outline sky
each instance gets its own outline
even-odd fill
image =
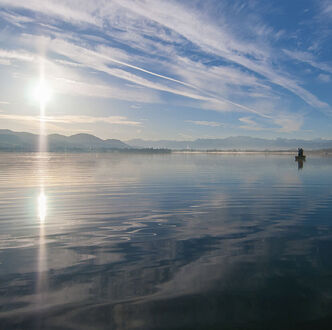
[[[137,138],[155,140],[161,139],[188,140],[199,138],[220,138],[239,135],[269,138],[332,138],[332,0],[199,0],[150,0],[0,0],[0,128],[39,133],[39,103],[33,96],[42,71],[51,94],[45,110],[46,132],[68,135],[83,133],[93,134],[99,137],[126,140]]]

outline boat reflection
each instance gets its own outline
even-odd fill
[[[297,159],[298,169],[298,170],[302,170],[303,168],[303,167],[305,160],[299,159],[298,161]]]

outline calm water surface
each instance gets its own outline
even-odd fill
[[[36,154],[2,154],[0,156],[0,329],[272,329],[332,329],[332,158],[310,157],[300,171],[292,155],[235,155],[201,154],[137,155],[115,154],[45,154],[41,157]]]

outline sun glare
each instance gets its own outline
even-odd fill
[[[41,191],[38,197],[38,213],[41,224],[45,222],[46,214],[46,196],[43,191]]]
[[[40,103],[41,104],[45,105],[52,97],[52,90],[47,83],[43,80],[41,80],[37,86],[35,88],[33,92],[34,99]]]

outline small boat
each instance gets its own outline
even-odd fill
[[[295,156],[295,161],[305,161],[306,160],[306,156],[304,155],[300,156]]]
[[[306,157],[303,153],[303,149],[302,148],[298,148],[298,154],[299,155],[295,156],[295,161],[305,161]]]

